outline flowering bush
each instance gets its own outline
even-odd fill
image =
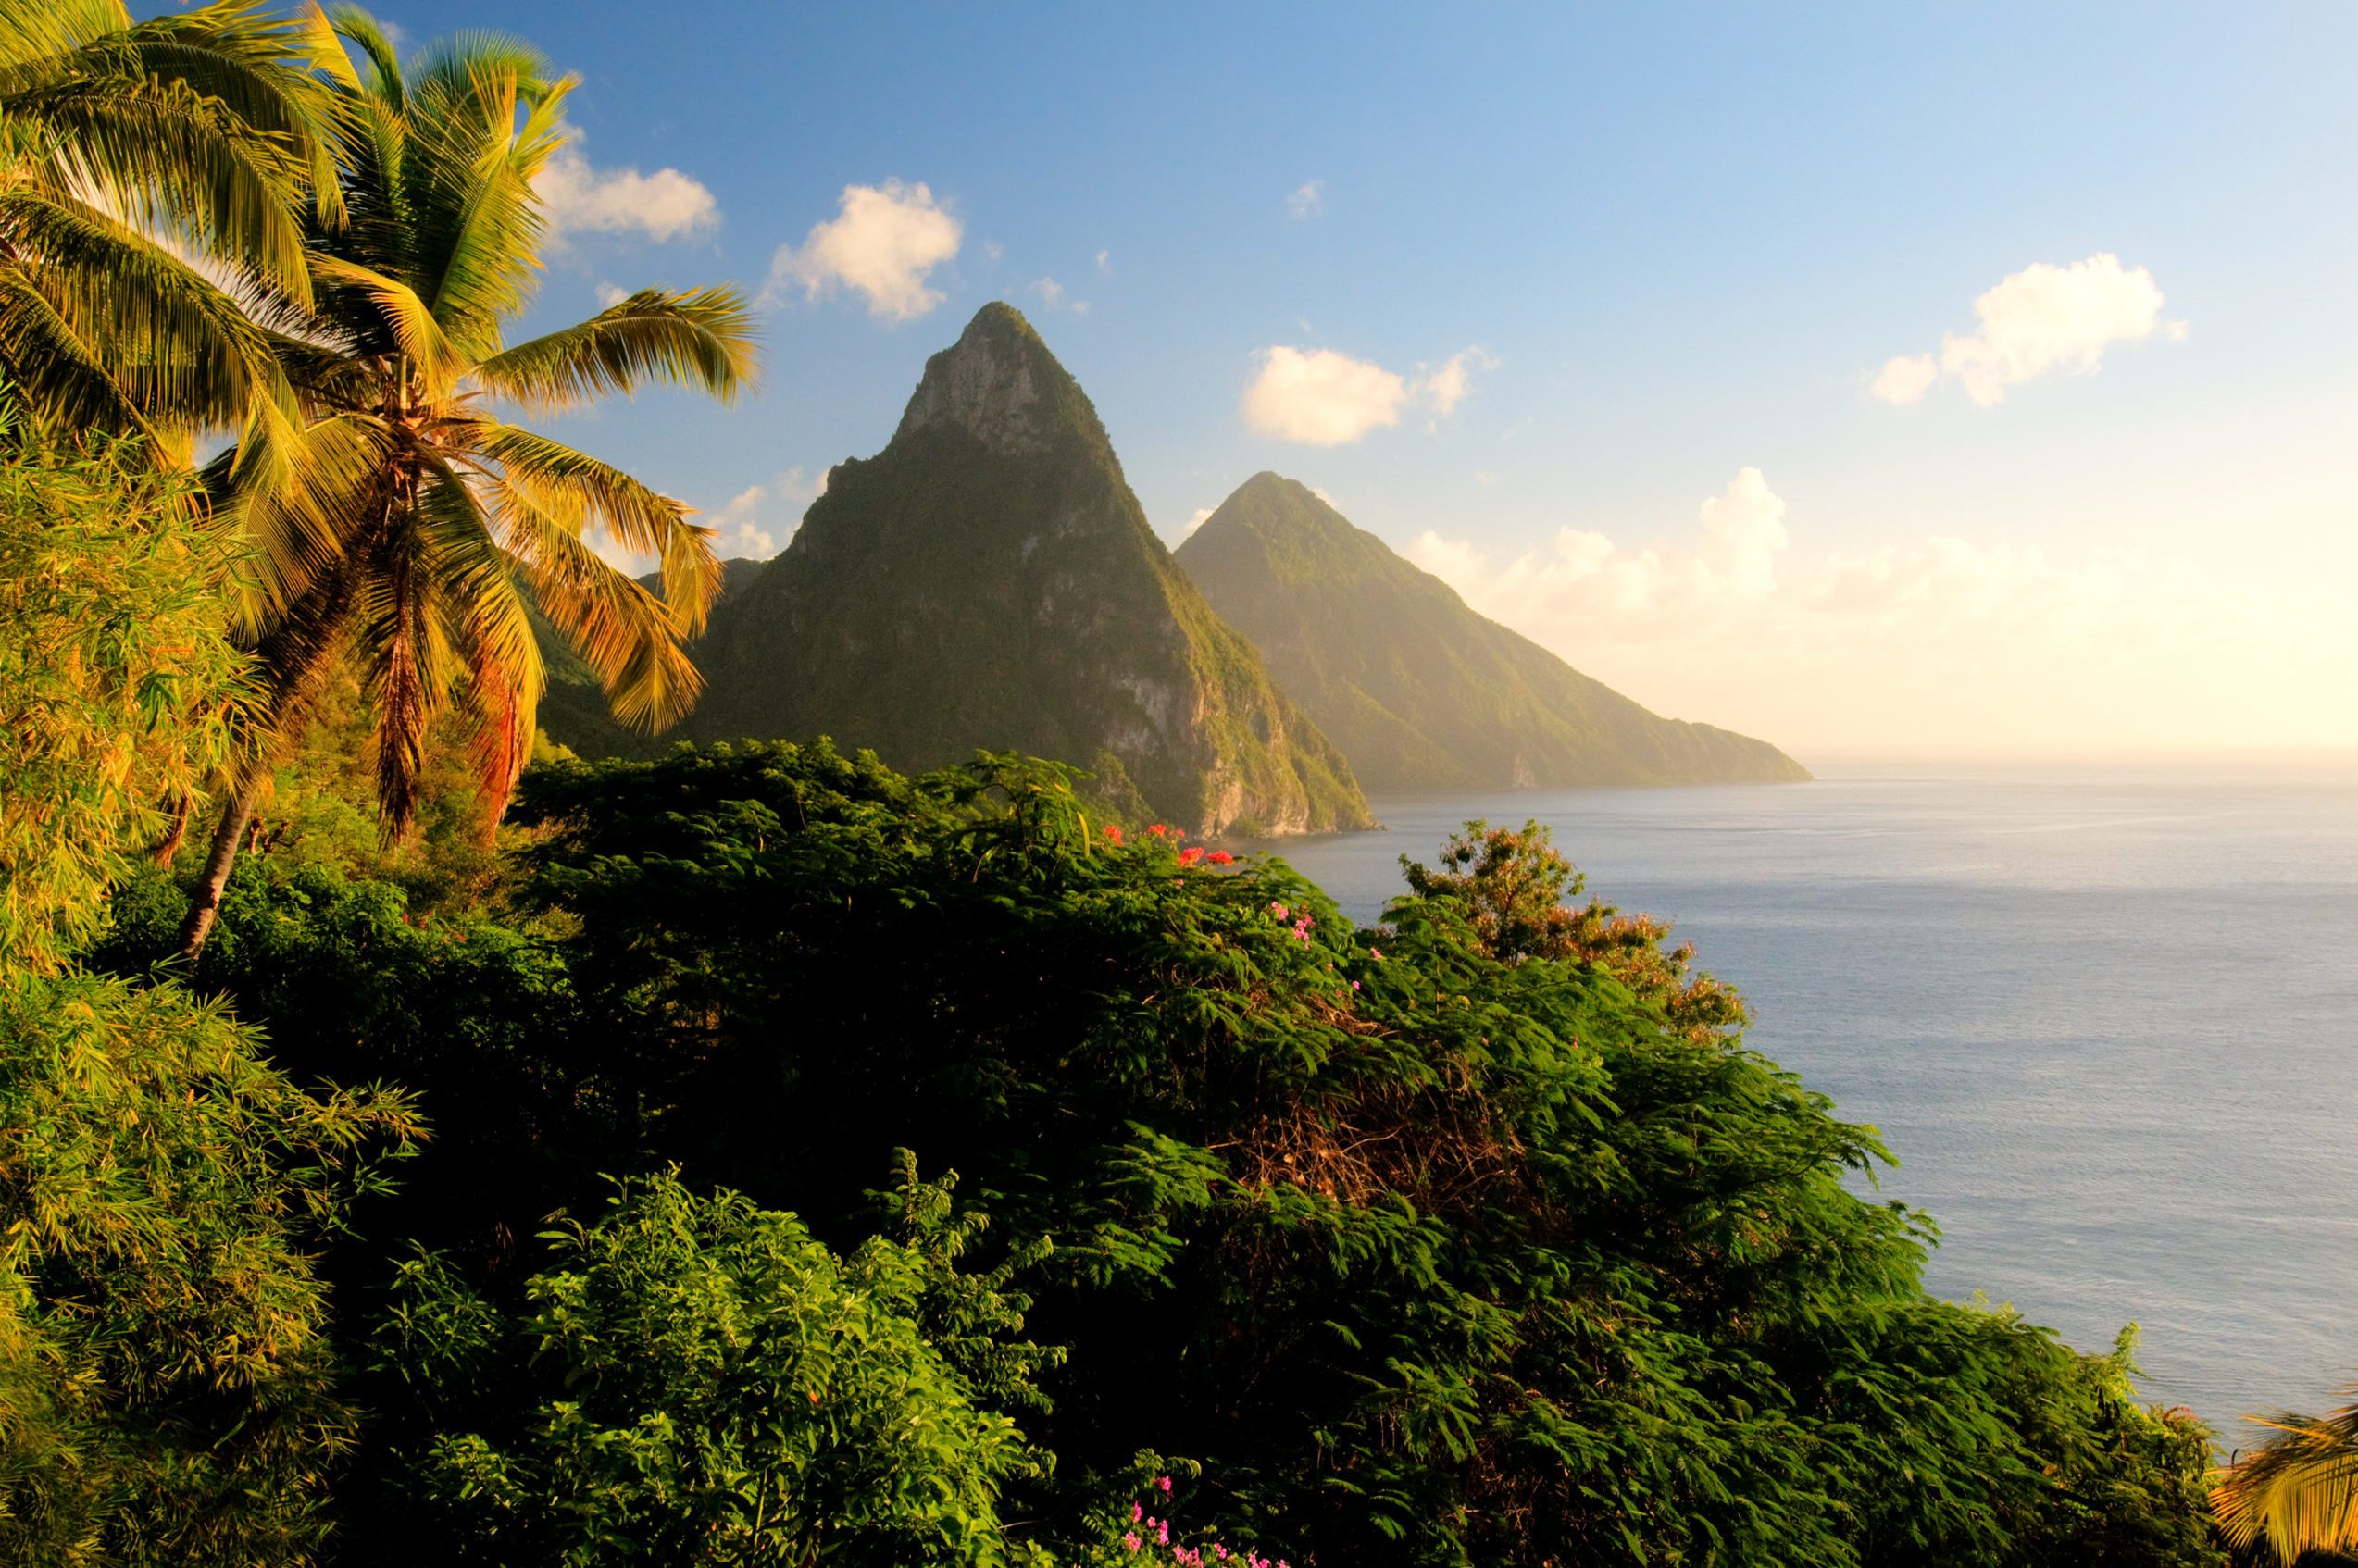
[[[1174,1478],[1170,1474],[1158,1474],[1144,1482],[1138,1497],[1099,1517],[1096,1537],[1073,1559],[1073,1568],[1292,1568],[1285,1558],[1267,1556],[1251,1547],[1232,1548],[1217,1537],[1198,1532],[1191,1537],[1175,1524]]]

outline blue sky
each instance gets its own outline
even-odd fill
[[[1149,516],[1168,539],[1260,467],[1294,475],[1492,612],[1656,707],[1828,750],[2358,744],[2358,7],[1994,6],[1643,7],[547,6],[388,6],[409,42],[464,26],[518,31],[578,73],[579,196],[609,228],[573,228],[550,268],[536,322],[594,310],[601,286],[732,280],[767,295],[764,391],[727,412],[660,396],[568,421],[566,431],[736,529],[781,543],[826,466],[880,447],[922,366],[990,298],[1021,305],[1096,402]],[[910,207],[919,183],[956,242],[884,309],[800,250],[860,186]],[[1304,370],[1308,413],[1247,395],[1274,363]],[[1874,395],[1886,363],[1919,355],[1931,386],[1908,404]],[[686,180],[710,196],[701,223],[676,228]],[[1465,379],[1452,398],[1431,378],[1456,355]]]

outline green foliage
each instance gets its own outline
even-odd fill
[[[543,942],[473,910],[428,911],[404,884],[350,875],[291,844],[243,858],[227,886],[221,922],[206,952],[204,983],[231,999],[238,1015],[268,1025],[274,1062],[297,1081],[398,1082],[411,1089],[434,1128],[430,1155],[405,1168],[401,1191],[371,1200],[365,1225],[375,1244],[340,1244],[328,1252],[330,1267],[350,1286],[374,1285],[392,1239],[407,1237],[489,1267],[505,1262],[554,1208],[592,1199],[596,1171],[621,1168],[633,1146],[612,1130],[622,1112],[592,1095],[568,1092],[586,1076],[584,1064],[566,1061],[572,1004],[562,964]],[[186,893],[178,881],[150,873],[115,896],[112,927],[92,954],[93,964],[134,976],[176,953]]]
[[[7,1562],[125,1564],[303,1562],[321,1535],[329,1472],[355,1437],[356,1415],[333,1381],[323,1291],[307,1248],[383,1179],[370,1151],[415,1138],[418,1126],[400,1095],[379,1091],[303,1093],[261,1061],[254,1035],[174,985],[143,988],[88,975],[18,975],[0,981],[0,1123],[12,1133],[0,1146],[0,1552]]]
[[[136,444],[94,439],[76,450],[52,454],[29,445],[0,402],[0,964],[53,972],[102,920],[104,892],[169,825],[167,804],[193,797],[229,752],[229,718],[242,699],[243,662],[223,641],[229,555],[193,518],[190,484],[157,473]]]
[[[1470,610],[1446,584],[1412,566],[1298,482],[1265,471],[1245,482],[1179,546],[1177,560],[1217,613],[1249,638],[1285,691],[1337,744],[1365,785],[1380,793],[1626,784],[1788,781],[1808,778],[1806,771],[1771,745],[1706,725],[1662,718],[1571,667],[1535,643]]]
[[[960,762],[980,748],[1013,748],[1085,766],[1107,753],[1121,770],[1093,765],[1114,807],[1212,832],[1254,824],[1279,831],[1372,826],[1372,816],[1344,759],[1274,684],[1252,648],[1211,611],[1151,529],[1089,399],[1017,312],[999,303],[980,310],[954,346],[933,357],[891,443],[875,457],[838,464],[786,552],[722,600],[695,653],[709,688],[680,732],[699,740],[851,738],[905,769]],[[595,721],[551,708],[550,733],[587,756],[626,753]]]
[[[290,1562],[305,1560],[323,1531],[326,1472],[353,1438],[355,1416],[332,1383],[324,1294],[308,1251],[382,1181],[378,1154],[400,1150],[418,1130],[402,1096],[375,1090],[305,1094],[261,1061],[255,1035],[173,983],[144,987],[81,971],[72,956],[102,921],[104,891],[166,821],[156,801],[193,795],[221,752],[243,664],[222,639],[221,555],[140,454],[111,445],[50,454],[19,444],[0,466],[0,1559],[45,1563]]]
[[[1436,881],[1363,932],[1276,863],[1225,870],[1159,838],[1118,848],[1092,829],[1063,776],[998,759],[912,780],[822,748],[749,746],[536,774],[520,808],[547,835],[533,853],[588,1035],[574,1052],[640,1096],[643,1143],[840,1236],[855,1232],[865,1198],[846,1178],[900,1146],[924,1149],[975,1178],[1009,1243],[1054,1238],[1033,1326],[1072,1352],[1040,1434],[1083,1491],[1146,1447],[1200,1457],[1218,1479],[1206,1505],[1219,1529],[1299,1561],[1502,1563],[1621,1560],[1762,1563],[2204,1563],[2201,1428],[2135,1409],[2122,1363],[2080,1358],[2012,1318],[1930,1300],[1919,1286],[1925,1221],[1845,1186],[1884,1157],[1873,1136],[1715,1027],[1684,1032],[1618,977],[1628,958],[1485,952],[1482,899]],[[1562,873],[1528,843],[1489,868],[1521,887]]]
[[[892,1565],[1046,1562],[1038,1549],[1006,1538],[998,1491],[1046,1463],[992,1399],[1038,1402],[1029,1378],[1046,1353],[1006,1337],[1021,1329],[1021,1298],[1004,1294],[1004,1277],[963,1278],[951,1265],[973,1229],[952,1217],[948,1187],[925,1187],[907,1163],[895,1202],[910,1239],[872,1238],[841,1260],[788,1214],[765,1212],[735,1193],[697,1198],[669,1173],[624,1183],[598,1221],[549,1232],[550,1265],[526,1284],[521,1310],[505,1313],[430,1257],[405,1264],[380,1354],[411,1399],[393,1452],[405,1508],[365,1549],[369,1561],[539,1564],[805,1562]]]
[[[1469,922],[1473,939],[1486,954],[1510,964],[1532,958],[1597,965],[1661,1014],[1673,1028],[1701,1045],[1741,1027],[1749,1016],[1738,993],[1705,974],[1692,972],[1693,944],[1669,947],[1670,924],[1642,914],[1626,914],[1594,898],[1576,905],[1586,880],[1553,847],[1550,831],[1533,820],[1519,831],[1494,829],[1478,819],[1442,843],[1432,867],[1402,856],[1403,869],[1411,892],[1422,901],[1449,900]]]

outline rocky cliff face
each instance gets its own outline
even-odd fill
[[[1266,472],[1241,485],[1184,543],[1176,557],[1217,612],[1249,638],[1282,687],[1341,748],[1361,781],[1379,793],[1605,785],[1769,782],[1807,779],[1807,770],[1770,744],[1710,726],[1664,718],[1578,671],[1533,642],[1470,610],[1446,584],[1411,565],[1297,482]]]
[[[808,739],[824,734],[910,770],[966,758],[978,749],[1018,750],[1092,769],[1104,798],[1200,834],[1304,832],[1373,824],[1343,757],[1272,682],[1251,646],[1212,611],[1151,530],[1090,402],[1018,312],[997,303],[981,310],[953,347],[932,357],[890,444],[873,458],[840,464],[787,551],[723,599],[695,653],[709,683],[703,703],[675,734],[691,739]]]

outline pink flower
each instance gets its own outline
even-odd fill
[[[1359,980],[1354,979],[1351,981],[1351,988],[1354,992],[1360,990],[1361,987]]]
[[[1158,1523],[1157,1531],[1159,1542],[1167,1546],[1169,1539],[1169,1528],[1167,1522]]]
[[[1157,1478],[1156,1485],[1161,1491],[1167,1494],[1171,1493],[1173,1485],[1171,1477],[1166,1475]]]
[[[1142,1520],[1142,1505],[1133,1500],[1132,1518],[1133,1523]]]
[[[1369,951],[1372,958],[1378,962],[1381,962],[1383,958],[1379,949],[1371,947]]]
[[[1273,914],[1280,920],[1289,919],[1291,913],[1288,906],[1281,902],[1274,902],[1269,906]]]
[[[1126,1533],[1123,1538],[1128,1550],[1133,1553],[1140,1549],[1142,1543],[1141,1537],[1133,1531]]]

